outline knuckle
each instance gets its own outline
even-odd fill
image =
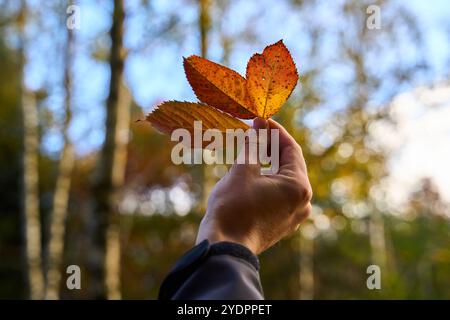
[[[311,214],[311,204],[309,203],[306,207],[301,210],[298,211],[295,215],[295,219],[296,223],[300,223],[308,218]]]
[[[305,195],[305,199],[308,203],[309,202],[311,201],[313,197],[313,193],[312,189],[310,185],[309,184],[306,188]]]
[[[294,196],[297,203],[307,203],[311,201],[313,195],[312,190],[310,186],[300,182],[297,182],[294,187],[295,189]]]
[[[283,187],[283,191],[285,200],[292,206],[291,212],[294,212],[301,208],[304,208],[306,204],[312,200],[313,194],[312,189],[308,181],[301,177],[292,178],[286,179],[282,185]]]

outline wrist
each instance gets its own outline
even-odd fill
[[[256,255],[260,252],[254,242],[249,239],[245,237],[236,236],[228,235],[223,232],[219,230],[208,230],[206,233],[201,227],[197,237],[196,244],[200,243],[204,240],[208,240],[212,244],[220,242],[229,242],[238,244],[243,246],[250,250],[254,254]]]

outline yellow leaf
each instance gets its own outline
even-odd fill
[[[288,50],[281,40],[280,41],[265,48],[262,54],[254,54],[248,62],[246,73],[247,85],[247,91],[253,102],[253,108],[249,108],[250,111],[259,117],[267,119],[277,112],[290,96],[298,81],[298,76],[295,64]]]
[[[252,102],[247,93],[246,84],[246,80],[236,72],[226,67],[197,56],[191,56],[183,60],[184,67],[187,78],[197,97],[200,101],[230,114],[236,117],[244,119],[250,119],[256,116],[247,110],[252,109]]]
[[[187,130],[193,135],[194,133],[194,121],[202,121],[202,130],[203,132],[209,129],[215,129],[219,131],[224,135],[227,129],[241,129],[246,130],[250,127],[243,122],[234,118],[227,114],[207,105],[199,103],[172,101],[168,101],[162,103],[146,116],[146,120],[151,123],[152,126],[161,132],[170,135],[175,129],[183,128]],[[203,146],[209,144],[209,142],[204,142]]]

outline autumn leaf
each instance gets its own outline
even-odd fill
[[[291,94],[297,83],[298,77],[296,67],[288,50],[281,41],[265,48],[262,54],[254,54],[248,63],[246,73],[247,80],[233,70],[198,56],[191,56],[184,59],[184,68],[188,80],[201,103],[170,101],[162,103],[151,113],[146,118],[157,130],[170,135],[175,129],[182,128],[194,133],[194,121],[202,121],[202,131],[209,129],[217,129],[223,134],[228,129],[249,129],[248,125],[235,118],[249,119],[259,117],[267,119],[278,111]]]
[[[242,119],[250,119],[257,116],[248,110],[254,109],[253,104],[247,92],[246,80],[238,73],[226,67],[197,56],[190,56],[183,61],[186,76],[198,99],[202,102]]]
[[[259,117],[267,119],[277,112],[289,97],[298,82],[298,76],[295,64],[288,50],[281,40],[276,43],[265,48],[262,54],[254,54],[248,62],[246,71],[247,91],[253,102],[253,108],[249,108],[250,111]]]
[[[167,101],[156,107],[151,113],[146,116],[146,120],[151,123],[152,126],[162,133],[170,135],[175,129],[184,128],[193,134],[194,130],[194,121],[202,121],[202,131],[206,131],[208,129],[216,129],[224,134],[227,129],[241,129],[246,130],[250,127],[243,122],[227,114],[207,105],[199,103],[172,101]]]

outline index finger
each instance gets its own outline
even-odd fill
[[[291,135],[287,131],[282,125],[272,119],[269,119],[269,125],[271,130],[275,129],[279,131],[279,149],[280,163],[279,174],[291,176],[296,175],[300,172],[307,174],[306,164],[303,156],[302,149]],[[271,143],[275,143],[272,140]]]

